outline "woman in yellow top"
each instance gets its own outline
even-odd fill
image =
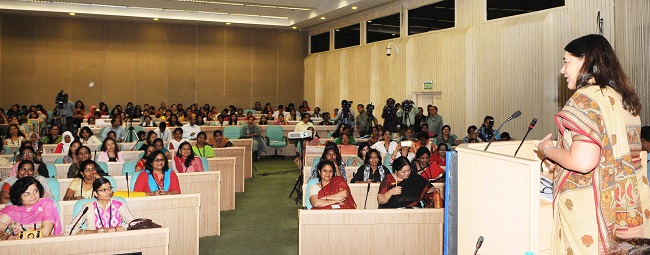
[[[97,172],[95,168],[95,162],[91,160],[86,160],[80,163],[80,171],[77,177],[73,179],[69,185],[67,190],[63,198],[64,201],[71,200],[79,200],[85,198],[93,198],[93,183],[97,178]]]

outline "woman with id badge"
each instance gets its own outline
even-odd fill
[[[175,172],[170,169],[168,165],[167,159],[162,151],[153,151],[147,159],[145,166],[145,171],[139,174],[139,175],[134,186],[134,191],[139,192],[145,192],[149,196],[180,194],[181,192],[178,178]]]

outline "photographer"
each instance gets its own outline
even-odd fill
[[[372,113],[374,109],[374,105],[368,103],[368,111],[365,110],[364,105],[358,103],[357,109],[359,113],[355,119],[356,123],[356,127],[358,131],[360,137],[363,137],[367,135],[370,135],[372,126],[379,124],[377,120]]]
[[[497,131],[493,130],[494,120],[495,119],[491,116],[487,116],[484,118],[484,122],[478,131],[478,138],[482,140],[484,142],[488,142],[492,139],[493,135],[495,140],[500,140],[500,133]]]
[[[349,134],[353,134],[354,130],[354,116],[351,112],[350,108],[353,102],[352,101],[342,100],[341,104],[342,106],[342,110],[338,112],[334,120],[334,124],[338,125],[337,129],[343,124],[345,124],[349,126],[351,130]]]
[[[396,112],[397,116],[401,119],[401,126],[405,128],[407,127],[414,128],[415,122],[416,111],[414,110],[413,109],[414,105],[413,101],[406,99],[408,100],[404,100],[402,104],[402,108],[400,109]]]
[[[397,113],[397,109],[395,106],[395,100],[392,98],[388,98],[386,102],[386,106],[383,108],[381,117],[385,120],[383,126],[384,130],[387,130],[393,133],[398,131],[397,126],[398,120]]]
[[[73,132],[73,114],[75,110],[74,104],[68,100],[68,94],[62,91],[58,93],[55,104],[56,103],[57,105],[53,113],[53,118],[55,118],[55,123],[59,124],[63,130],[61,131],[69,131]]]

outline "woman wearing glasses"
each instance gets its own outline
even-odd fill
[[[420,207],[420,200],[422,200],[425,194],[433,191],[428,181],[423,177],[417,174],[411,174],[412,172],[409,160],[405,157],[398,157],[393,163],[394,173],[386,176],[381,183],[379,188],[379,192],[377,197],[379,208]]]
[[[113,200],[113,188],[108,179],[104,178],[96,179],[92,184],[92,194],[97,200],[84,204],[84,208],[80,212],[71,222],[66,228],[65,234],[78,234],[84,224],[86,225],[85,229],[81,231],[81,234],[92,233],[101,233],[108,232],[125,231],[127,224],[133,220],[134,218],[126,204],[118,200]]]
[[[43,237],[61,235],[61,221],[57,210],[54,201],[48,198],[43,197],[44,189],[40,182],[32,177],[25,177],[19,180],[11,187],[10,196],[12,205],[8,205],[0,211],[0,240],[17,239],[26,239]]]
[[[149,156],[145,165],[145,171],[139,174],[134,187],[134,191],[139,192],[144,192],[149,196],[180,194],[181,192],[178,178],[175,172],[169,168],[167,159],[162,151],[154,151]]]
[[[20,179],[24,177],[34,177],[38,181],[39,181],[44,188],[44,196],[48,198],[53,199],[52,193],[50,189],[46,178],[35,173],[35,164],[31,161],[25,160],[18,163],[17,170],[16,172],[11,172],[9,176],[5,178],[4,183],[0,192],[0,204],[5,204],[10,201],[10,190],[13,185]]]
[[[63,198],[64,201],[73,200],[79,200],[85,198],[93,198],[93,182],[98,178],[95,161],[90,160],[86,160],[80,163],[80,170],[76,178],[71,181],[65,194]]]

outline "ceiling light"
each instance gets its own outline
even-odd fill
[[[369,23],[372,23],[372,21],[370,20],[366,21]]]
[[[231,24],[230,22],[228,22],[224,24],[228,25],[232,25]]]
[[[156,18],[153,18],[154,21],[158,21],[160,19]]]
[[[335,31],[339,32],[341,30],[337,29]]]
[[[76,13],[73,12],[69,13],[69,15],[74,16],[75,14]]]
[[[322,20],[323,20],[327,19],[324,17],[319,18]]]
[[[355,10],[359,7],[354,6],[350,8],[353,10]]]
[[[244,3],[234,2],[220,1],[198,0],[175,0],[173,1],[182,2],[186,2],[206,4],[224,5],[237,6],[255,7],[262,8],[281,9],[294,10],[307,11],[312,10],[309,8],[289,6],[274,5],[262,4]]]
[[[297,27],[295,26],[293,26],[292,29],[297,29]]]

